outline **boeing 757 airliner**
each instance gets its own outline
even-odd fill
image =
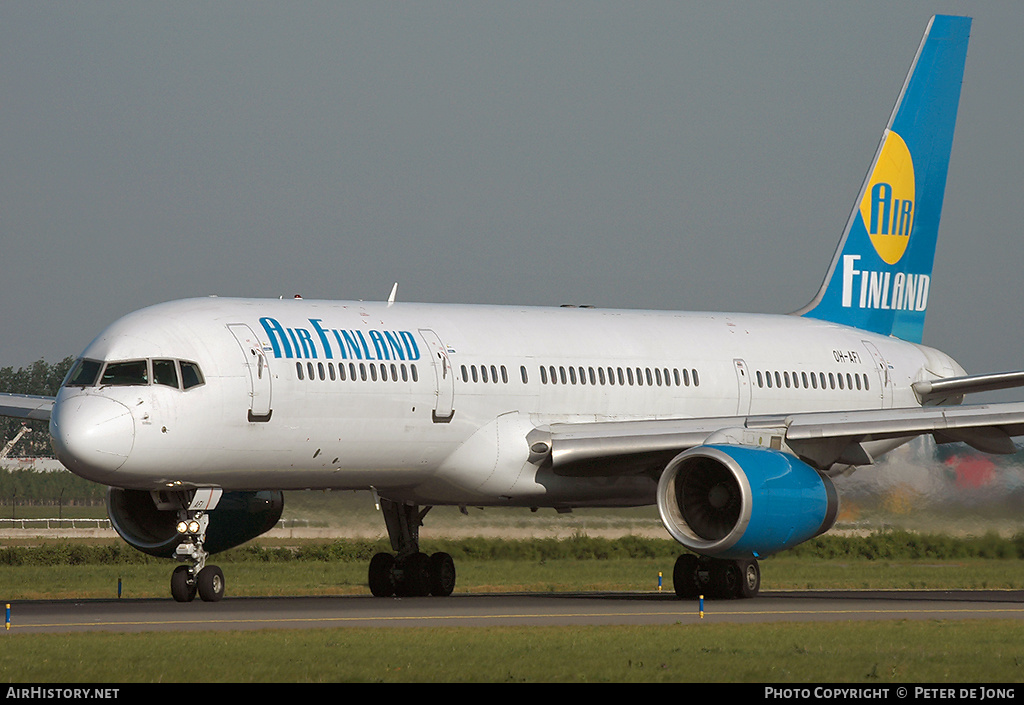
[[[794,546],[832,528],[839,507],[833,479],[923,434],[993,453],[1014,453],[1013,436],[1024,435],[1024,403],[961,405],[965,394],[1024,385],[1023,372],[970,376],[948,355],[920,344],[971,23],[969,18],[938,16],[931,19],[873,159],[819,293],[794,315],[769,315],[407,303],[201,298],[162,303],[127,315],[103,330],[82,352],[55,398],[2,396],[0,414],[48,420],[54,451],[69,471],[108,487],[108,513],[117,532],[136,549],[180,561],[170,580],[174,600],[218,600],[224,595],[225,577],[208,557],[269,531],[281,515],[284,489],[370,489],[379,500],[394,552],[375,555],[369,564],[368,586],[374,595],[449,595],[457,577],[450,555],[421,553],[418,530],[431,506],[556,508],[656,505],[667,531],[688,551],[677,560],[673,578],[677,595],[755,596],[760,586],[759,558]]]

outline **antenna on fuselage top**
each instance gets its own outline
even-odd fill
[[[389,307],[395,302],[397,293],[398,286],[398,282],[395,282],[387,300],[387,303]]]

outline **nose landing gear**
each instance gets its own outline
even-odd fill
[[[218,566],[205,564],[210,554],[202,548],[210,518],[205,511],[197,511],[190,509],[181,509],[176,529],[184,538],[175,551],[176,558],[187,563],[174,568],[171,579],[171,595],[177,602],[190,602],[198,595],[202,601],[213,602],[223,599],[225,590],[225,582],[223,572]]]

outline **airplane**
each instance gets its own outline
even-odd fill
[[[368,565],[368,586],[374,596],[451,595],[457,576],[451,555],[420,551],[419,530],[433,506],[555,508],[656,506],[667,532],[685,549],[672,571],[677,596],[754,597],[761,587],[759,560],[828,531],[836,520],[840,477],[927,433],[939,443],[963,442],[986,453],[1013,453],[1013,436],[1024,435],[1024,403],[962,405],[965,394],[1024,386],[1024,371],[969,376],[954,359],[921,343],[971,21],[967,17],[935,16],[930,20],[819,291],[801,311],[781,315],[703,312],[405,303],[392,294],[383,302],[205,297],[161,303],[126,315],[102,331],[81,353],[55,397],[1,396],[0,415],[48,419],[55,455],[70,471],[108,487],[108,512],[114,528],[133,548],[180,562],[171,575],[171,595],[177,601],[220,600],[226,580],[209,556],[264,534],[281,518],[284,490],[371,490],[381,509],[393,551],[376,554]]]

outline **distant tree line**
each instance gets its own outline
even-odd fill
[[[15,503],[20,506],[92,506],[101,504],[105,502],[106,487],[79,477],[65,470],[39,472],[28,469],[20,469],[12,470],[0,469],[0,501],[5,507]]]
[[[32,395],[55,396],[75,358],[69,356],[57,363],[51,364],[41,359],[26,367],[14,368],[10,366],[0,368],[0,392]],[[33,430],[21,438],[11,452],[9,457],[52,457],[49,440],[48,425],[45,421],[26,421],[19,419],[0,417],[0,449],[17,434],[23,424],[27,425]]]
[[[5,505],[15,500],[19,505],[94,505],[104,502],[105,487],[80,478],[67,471],[39,472],[28,469],[0,470],[0,497]],[[51,364],[42,359],[26,367],[14,368],[10,366],[0,368],[0,392],[48,396],[55,396],[73,361],[73,357],[67,357],[59,362]],[[3,417],[0,421],[0,449],[16,435],[24,423],[32,430],[20,439],[8,457],[52,457],[47,423],[43,421],[29,421]]]

